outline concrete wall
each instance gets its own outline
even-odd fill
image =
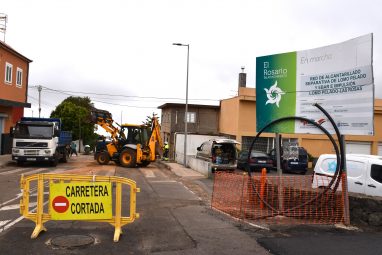
[[[236,135],[237,135],[238,131],[239,105],[239,101],[238,97],[237,97],[229,99],[223,100],[222,100],[220,104],[220,108],[219,129],[219,133],[225,134]]]
[[[192,169],[200,173],[209,178],[212,177],[212,173],[210,165],[210,163],[206,161],[195,158],[190,156],[189,158],[188,156],[188,166]]]

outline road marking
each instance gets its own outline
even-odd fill
[[[28,175],[29,175],[41,172],[42,171],[47,170],[47,168],[41,168],[34,170],[23,173],[21,174]],[[21,175],[20,173],[19,175]]]
[[[3,227],[1,226],[8,224],[6,223],[10,222],[10,220],[6,220],[4,221],[0,221],[0,227]]]
[[[20,217],[12,221],[6,225],[1,229],[0,228],[0,233],[8,229],[23,219],[24,219],[24,216],[20,216]],[[33,210],[30,211],[33,212],[37,209],[37,205]],[[44,206],[50,201],[46,201],[43,205]]]
[[[15,204],[6,206],[0,208],[0,211],[13,210],[18,209],[20,208],[20,204]],[[37,202],[30,202],[29,205],[29,207],[32,207],[37,205]]]
[[[64,168],[59,168],[57,169],[53,170],[55,171],[51,171],[48,173],[62,173],[66,170],[68,169]]]
[[[155,181],[149,181],[152,183],[174,183],[178,181],[170,180],[157,180]]]
[[[22,195],[22,193],[20,193],[16,195],[16,197],[9,200],[1,204],[0,203],[0,207],[1,207],[15,200],[20,198]]]
[[[34,197],[37,196],[37,193],[32,193],[34,194],[30,194],[30,197]],[[42,193],[45,195],[49,195],[51,193],[47,192]]]
[[[21,198],[23,193],[22,192],[18,194],[15,195],[17,196],[7,201],[0,204],[0,207],[2,207],[7,204],[15,200],[20,198],[20,196]],[[37,191],[37,187],[32,187],[29,189],[30,195],[30,197],[35,196],[37,196],[37,193],[33,193],[31,192]],[[47,187],[49,182],[50,181],[44,181],[44,186]],[[44,195],[48,195],[50,193],[48,192],[44,192]]]
[[[6,175],[15,173],[20,172],[27,169],[28,168],[20,168],[16,169],[3,172],[0,173],[0,175]]]
[[[148,170],[146,169],[144,170],[143,171],[143,172],[146,178],[155,178],[156,177],[153,171],[152,170]]]
[[[248,225],[249,224],[251,226],[265,230],[271,231],[270,230],[270,229],[264,226],[259,225],[252,223],[246,221]]]

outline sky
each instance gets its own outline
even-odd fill
[[[90,0],[1,0],[0,12],[7,15],[6,43],[31,60],[29,74],[28,102],[32,104],[31,108],[25,110],[25,116],[38,116],[38,85],[42,85],[41,98],[41,117],[49,117],[52,110],[68,96],[89,96],[97,109],[110,110],[116,122],[141,124],[151,113],[161,114],[157,107],[166,103],[185,103],[187,74],[187,47],[174,46],[173,43],[189,44],[189,65],[188,96],[190,104],[200,104],[219,105],[219,101],[237,95],[238,85],[238,76],[243,66],[247,75],[247,87],[256,87],[256,57],[292,51],[311,49],[341,42],[373,32],[373,53],[375,92],[376,98],[382,98],[382,17],[380,11],[382,4],[377,0],[288,0],[269,0],[265,1],[243,0]]]

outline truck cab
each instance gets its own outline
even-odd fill
[[[60,119],[52,118],[27,118],[25,117],[21,119],[11,131],[13,139],[12,148],[12,159],[16,161],[20,165],[26,162],[42,162],[40,161],[50,162],[54,167],[60,160],[66,163],[68,154],[66,147],[71,143],[71,133],[67,132],[61,131],[61,123]]]

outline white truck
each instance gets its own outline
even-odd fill
[[[382,196],[382,157],[374,155],[352,154],[347,154],[346,157],[347,179],[348,183],[348,192],[359,193],[371,196]],[[322,154],[319,158],[315,166],[313,175],[312,184],[312,188],[322,188],[328,186],[336,169],[337,163],[336,154]],[[342,189],[339,185],[338,190]]]
[[[72,134],[68,131],[61,131],[61,120],[57,118],[34,118],[24,117],[18,122],[17,122],[15,127],[11,129],[11,135],[13,139],[12,146],[12,160],[16,161],[18,165],[22,165],[25,162],[49,162],[52,166],[56,166],[59,161],[63,162],[67,162],[68,154],[68,149],[72,140]]]

